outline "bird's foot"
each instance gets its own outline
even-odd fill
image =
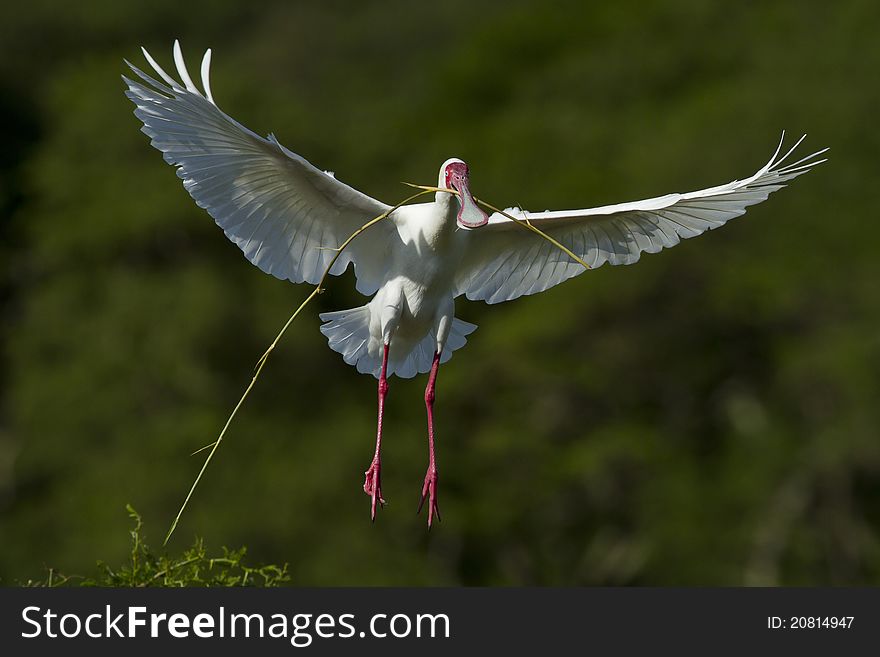
[[[377,507],[377,503],[384,507],[385,501],[382,497],[381,491],[380,474],[381,466],[377,456],[372,462],[369,468],[365,473],[364,492],[371,497],[371,520],[375,522]]]
[[[437,500],[437,495],[438,477],[435,469],[429,466],[428,470],[426,474],[417,513],[421,511],[426,499],[428,500],[428,513],[427,524],[429,529],[431,528],[435,514],[438,521],[441,520]]]

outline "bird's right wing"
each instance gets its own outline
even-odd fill
[[[179,44],[174,42],[174,61],[182,83],[171,78],[144,49],[144,56],[165,85],[126,62],[140,80],[135,81],[123,76],[128,88],[126,95],[136,104],[135,114],[144,124],[142,129],[151,139],[151,144],[163,153],[165,161],[175,166],[184,186],[199,206],[208,211],[228,237],[240,247],[248,259],[266,273],[295,282],[318,283],[336,248],[363,224],[391,208],[339,181],[281,145],[273,135],[262,138],[221,111],[214,102],[209,83],[210,49],[205,53],[201,70],[204,93],[195,86],[184,64]],[[391,222],[381,222],[358,237],[342,253],[330,273],[341,274],[352,261],[355,265],[358,291],[369,296],[380,286],[392,229]]]
[[[746,207],[761,202],[788,182],[823,161],[815,159],[824,149],[790,164],[784,162],[802,141],[803,137],[783,157],[779,158],[782,140],[770,161],[750,177],[714,187],[682,194],[672,194],[640,201],[580,210],[548,211],[533,214],[513,207],[505,212],[518,219],[529,222],[564,245],[594,269],[602,264],[623,265],[635,263],[643,252],[654,253],[724,224],[729,220],[745,213]],[[456,273],[456,295],[465,294],[468,299],[496,303],[543,291],[583,272],[585,268],[553,244],[499,213],[494,213],[485,226],[462,232],[463,256]]]

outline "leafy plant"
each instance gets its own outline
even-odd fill
[[[142,518],[131,505],[127,505],[127,511],[134,524],[130,531],[131,549],[129,560],[120,567],[115,568],[102,561],[98,561],[98,574],[94,577],[61,574],[49,567],[45,578],[38,580],[28,580],[24,586],[41,587],[81,586],[124,587],[173,587],[206,586],[235,587],[241,586],[276,587],[289,582],[288,565],[279,566],[274,564],[251,566],[245,564],[246,546],[233,551],[223,546],[220,556],[209,556],[202,538],[197,538],[192,546],[177,557],[153,552],[144,540]]]

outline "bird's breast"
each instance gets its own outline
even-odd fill
[[[411,320],[431,321],[439,308],[451,298],[454,274],[457,264],[457,256],[453,236],[455,229],[455,214],[448,203],[434,203],[402,207],[405,212],[394,218],[400,239],[392,251],[387,273],[386,288],[390,298],[400,294],[405,306],[403,315]]]
[[[416,253],[421,254],[428,252],[441,252],[449,247],[456,227],[456,218],[455,203],[450,197],[436,202],[402,207],[395,213],[394,218],[402,243]]]

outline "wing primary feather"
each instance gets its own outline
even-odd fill
[[[785,130],[783,129],[779,143],[773,155],[767,163],[755,176],[756,177],[764,173],[770,169],[775,161],[780,151],[784,141],[785,135]]]
[[[803,134],[796,142],[786,153],[785,155],[774,162],[774,168],[779,168],[780,166],[802,142],[803,142],[807,135]]]
[[[136,90],[140,93],[149,94],[148,98],[155,102],[154,95],[163,94],[158,97],[164,100],[168,100],[174,93],[172,89],[144,72],[139,68],[133,64],[125,60],[130,69],[144,81],[151,85],[154,89],[144,87],[140,82],[135,82],[132,86],[132,90]]]
[[[827,157],[817,161],[804,163],[799,166],[789,167],[779,174],[784,177],[795,173],[794,177],[809,170],[813,167],[828,161]],[[787,181],[790,178],[786,178]]]
[[[178,73],[186,88],[190,92],[196,94],[201,95],[198,89],[193,82],[189,74],[184,61],[180,45],[178,40],[174,40],[173,53],[174,60]]]
[[[791,170],[801,164],[810,160],[811,159],[828,151],[830,147],[826,147],[803,158],[795,162],[777,170],[777,173],[782,174]],[[807,166],[812,166],[828,160],[826,158],[820,161],[808,164]]]
[[[201,66],[201,74],[202,82],[206,97],[208,101],[215,105],[210,85],[210,68],[212,51],[209,47],[204,54]]]
[[[181,89],[180,85],[170,76],[166,73],[162,67],[158,64],[143,46],[141,49],[144,56],[147,61],[166,83],[173,89]]]

